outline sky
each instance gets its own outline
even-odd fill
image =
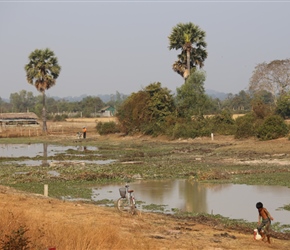
[[[172,70],[172,65],[181,51],[169,50],[169,37],[173,27],[180,23],[192,22],[206,32],[207,54],[203,69],[206,74],[204,89],[235,94],[248,89],[249,80],[256,66],[260,63],[289,58],[290,48],[290,1],[187,1],[136,1],[58,1],[48,0],[28,1],[0,0],[0,97],[9,99],[10,95],[25,90],[39,95],[34,86],[27,83],[24,67],[28,62],[29,54],[35,50],[48,48],[55,52],[62,69],[55,86],[46,91],[47,96],[74,97],[82,95],[94,96],[119,93],[128,95],[133,92],[137,92],[152,83],[157,82],[173,92],[184,83],[183,78]]]

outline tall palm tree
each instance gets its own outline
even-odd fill
[[[205,59],[207,58],[207,52],[205,49],[207,45],[205,41],[205,35],[207,34],[196,25],[190,22],[184,24],[180,23],[173,27],[172,31],[169,37],[169,50],[173,49],[177,50],[181,49],[181,53],[178,56],[178,60],[173,65],[173,70],[182,76],[186,79],[191,72],[191,68],[198,66],[201,68],[203,67]]]
[[[46,118],[45,97],[45,91],[54,86],[58,77],[60,73],[61,69],[60,65],[58,63],[58,59],[50,49],[47,48],[43,50],[35,49],[29,56],[29,63],[25,65],[26,76],[28,83],[34,85],[38,91],[42,93],[43,97],[43,108],[42,112],[43,124],[43,132],[47,132]]]

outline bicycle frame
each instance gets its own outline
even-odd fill
[[[126,184],[125,187],[126,192],[125,197],[125,198],[122,197],[117,200],[117,209],[122,212],[126,211],[132,213],[130,214],[135,214],[136,212],[135,198],[133,192],[134,192],[133,190],[129,190],[129,185]]]

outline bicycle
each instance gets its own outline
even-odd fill
[[[135,198],[133,192],[134,192],[133,190],[129,190],[129,184],[128,186],[126,183],[125,188],[119,188],[120,196],[121,196],[117,201],[117,209],[121,212],[128,212],[132,214],[132,215],[136,214],[136,207]]]

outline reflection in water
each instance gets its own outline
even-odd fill
[[[45,167],[49,166],[49,164],[47,160],[47,150],[48,146],[47,143],[43,143],[43,158],[44,158],[42,162],[42,166]]]
[[[95,152],[99,148],[92,146],[81,146],[83,145],[69,146],[55,145],[44,143],[39,143],[37,144],[0,144],[0,157],[14,157],[14,158],[23,156],[28,157],[32,157],[43,156],[43,159],[41,161],[37,160],[28,160],[13,162],[15,161],[9,161],[10,164],[14,164],[32,166],[37,166],[42,165],[40,166],[46,167],[52,164],[63,163],[62,161],[57,161],[47,160],[48,157],[54,156],[61,153],[65,153],[67,150],[71,149],[85,152],[86,151],[92,151],[92,155],[96,155]],[[66,163],[79,164],[77,163],[104,164],[108,164],[113,162],[116,160],[75,160],[73,161],[66,161]],[[74,156],[80,156],[79,154]]]
[[[89,146],[69,146],[55,145],[49,144],[49,148],[47,143],[38,143],[36,144],[0,144],[0,156],[3,157],[19,157],[23,156],[28,157],[35,157],[38,155],[42,156],[44,154],[48,157],[53,156],[57,154],[64,153],[69,149],[75,149],[80,151],[84,151],[88,150],[97,151],[98,149],[97,147]]]
[[[84,165],[85,164],[97,164],[101,165],[110,164],[116,161],[117,160],[113,160],[109,159],[110,160],[72,160],[60,161],[48,160],[44,161],[48,164],[45,166],[53,166],[51,167],[57,166],[71,164],[71,165],[76,164]],[[9,161],[9,164],[17,165],[36,166],[43,166],[43,159],[42,161],[36,160],[24,160],[22,161]]]
[[[272,186],[255,186],[245,185],[223,184],[206,184],[185,180],[171,180],[143,181],[141,180],[130,184],[130,188],[134,190],[137,201],[142,201],[144,205],[156,204],[157,205],[166,205],[165,213],[170,213],[173,208],[188,212],[199,213],[217,214],[234,219],[241,219],[256,223],[258,216],[257,210],[254,205],[259,201],[263,202],[264,206],[269,210],[274,219],[273,223],[278,221],[282,224],[290,224],[290,211],[278,209],[290,203],[290,189],[286,187]],[[119,188],[125,184],[120,185],[110,185],[92,189],[92,200],[112,199],[115,200],[119,198]],[[142,205],[139,205],[138,209],[142,209]]]

